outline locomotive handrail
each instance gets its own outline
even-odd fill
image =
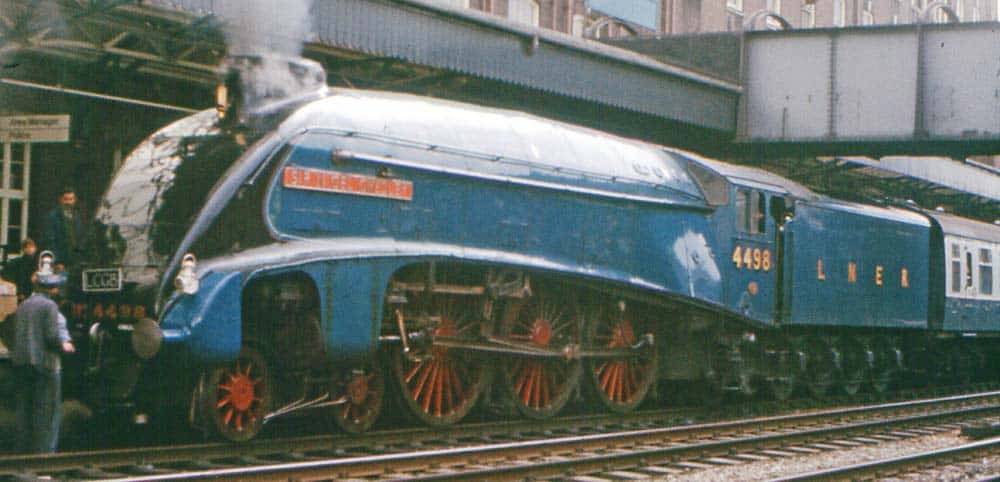
[[[349,137],[373,140],[406,147],[421,148],[425,150],[456,155],[463,155],[489,161],[518,166],[528,167],[560,173],[571,173],[580,175],[581,177],[611,181],[626,181],[649,186],[659,189],[665,189],[674,191],[690,197],[698,197],[661,183],[652,182],[642,179],[623,176],[609,176],[570,167],[555,166],[512,157],[485,153],[449,146],[424,143],[398,137],[375,133],[329,128],[315,128],[308,130],[312,132],[328,133]],[[346,154],[357,154],[350,151],[340,151]],[[655,149],[659,152],[666,152],[659,149]]]

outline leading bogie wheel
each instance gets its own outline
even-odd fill
[[[205,373],[200,389],[201,411],[210,430],[223,439],[238,442],[246,441],[255,437],[263,427],[265,415],[271,410],[273,402],[267,363],[263,355],[253,347],[243,346],[236,360],[209,370]]]
[[[530,418],[541,419],[550,417],[558,413],[568,402],[577,388],[583,368],[580,360],[567,360],[559,358],[512,355],[504,358],[500,370],[503,385],[510,400],[520,413]],[[500,327],[500,338],[516,343],[528,344],[539,348],[566,347],[580,344],[582,325],[579,307],[574,298],[539,290],[530,297],[510,302],[505,310]]]
[[[598,349],[618,349],[626,351],[623,357],[587,357],[585,363],[586,382],[592,395],[607,409],[616,413],[627,413],[638,407],[643,401],[653,385],[657,374],[658,359],[653,340],[653,325],[652,320],[631,309],[624,300],[595,309],[595,315],[588,321],[584,339],[584,348],[591,347]]]
[[[433,321],[431,326],[424,330],[420,346],[415,346],[406,354],[402,346],[395,347],[390,357],[392,378],[405,408],[415,418],[428,426],[447,426],[458,422],[468,414],[489,385],[491,372],[486,358],[471,350],[441,346],[437,341],[448,340],[457,342],[478,340],[485,321],[483,317],[482,300],[479,296],[435,294],[424,305],[424,318]]]

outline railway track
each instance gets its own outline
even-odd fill
[[[830,480],[880,479],[890,477],[899,477],[967,461],[975,457],[988,456],[995,456],[1000,453],[1000,436],[958,446],[941,449],[847,466],[816,471],[772,480],[771,482],[790,482]],[[998,480],[994,477],[984,480]]]
[[[592,474],[608,474],[612,477],[665,475],[720,464],[736,464],[784,454],[810,453],[953,430],[960,422],[1000,413],[1000,391],[967,395],[684,426],[643,428],[621,424],[611,426],[563,427],[535,423],[535,438],[497,433],[484,438],[474,425],[434,435],[433,445],[415,437],[415,430],[349,440],[343,437],[314,437],[265,441],[241,446],[210,444],[62,454],[46,457],[8,457],[0,459],[0,475],[29,472],[56,477],[134,480],[229,479],[262,480],[366,478],[448,480],[548,478],[574,478]]]

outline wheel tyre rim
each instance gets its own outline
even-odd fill
[[[264,416],[269,408],[270,400],[266,364],[258,353],[244,350],[233,364],[216,369],[209,378],[209,390],[212,394],[207,399],[208,403],[207,410],[219,435],[231,441],[245,441],[254,437],[262,428]]]
[[[349,433],[361,433],[366,431],[374,425],[380,415],[383,404],[385,387],[381,372],[375,364],[370,364],[363,373],[353,374],[348,378],[343,390],[346,400],[345,404],[332,407],[334,419],[340,428]]]
[[[656,373],[657,361],[655,352],[643,356],[620,359],[588,360],[588,365],[594,390],[601,401],[611,411],[620,413],[631,411],[641,404],[652,385]],[[592,337],[595,345],[601,348],[623,348],[635,345],[638,340],[631,320],[626,317],[614,323],[606,334],[599,331]]]
[[[534,358],[516,355],[503,359],[502,369],[508,396],[521,414],[530,418],[542,419],[554,416],[567,404],[578,385],[582,369],[582,362]],[[511,307],[504,317],[501,336],[516,342],[527,343],[541,347],[579,342],[579,336],[575,334],[578,326],[577,315],[550,302],[544,295],[537,294],[531,298]]]
[[[461,357],[462,351],[433,345],[423,356],[413,361],[397,349],[392,356],[394,374],[403,399],[411,414],[427,425],[436,426],[452,425],[462,419],[473,407],[489,382],[490,371],[485,361],[474,356]],[[469,325],[459,326],[455,317],[446,311],[441,314],[441,324],[432,331],[433,337],[458,337]]]

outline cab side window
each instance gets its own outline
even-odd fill
[[[766,198],[761,192],[745,189],[737,189],[735,205],[737,230],[743,232],[753,234],[760,234],[766,232]]]

